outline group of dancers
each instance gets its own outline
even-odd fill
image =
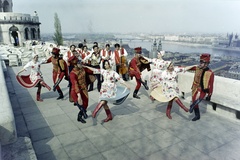
[[[40,96],[42,86],[47,88],[50,92],[51,88],[44,81],[40,68],[41,64],[47,63],[51,62],[53,66],[52,75],[54,85],[53,86],[53,91],[57,91],[59,96],[56,100],[63,99],[63,93],[59,85],[63,78],[69,81],[69,101],[79,108],[79,112],[77,116],[77,120],[82,123],[86,123],[85,119],[88,118],[87,112],[89,97],[88,92],[93,91],[93,83],[97,78],[97,88],[100,94],[98,103],[93,112],[91,117],[95,118],[100,109],[103,107],[106,113],[107,117],[103,122],[107,122],[113,119],[113,117],[108,105],[108,102],[118,105],[122,104],[127,98],[130,93],[130,88],[126,77],[127,73],[131,79],[135,78],[136,82],[136,86],[133,92],[133,98],[140,99],[138,92],[142,84],[146,90],[149,90],[149,97],[151,101],[168,102],[166,116],[171,120],[171,109],[174,101],[186,112],[195,112],[195,116],[192,121],[200,120],[200,113],[198,104],[206,97],[206,100],[210,100],[213,90],[214,74],[208,67],[210,60],[210,54],[205,53],[200,55],[200,61],[199,65],[196,65],[184,67],[175,67],[172,61],[163,61],[164,51],[159,51],[156,58],[150,58],[142,56],[142,48],[140,47],[134,48],[135,56],[127,63],[126,58],[127,54],[125,49],[121,48],[119,44],[115,44],[116,51],[112,52],[108,49],[110,48],[109,44],[106,45],[106,49],[99,49],[98,45],[94,44],[92,52],[86,51],[87,47],[83,45],[79,45],[80,51],[76,49],[76,46],[72,45],[64,59],[60,54],[60,48],[53,48],[51,53],[52,55],[46,60],[38,61],[38,56],[34,51],[32,55],[32,61],[29,62],[18,72],[16,77],[18,81],[25,88],[38,87],[36,99],[38,101],[43,101]],[[195,74],[192,89],[192,103],[189,109],[181,102],[179,96],[179,90],[177,80],[178,73],[187,71],[188,70],[195,70]],[[142,73],[145,69],[152,73],[149,80],[150,84],[148,88],[147,81],[142,79]],[[27,70],[29,67],[32,72],[28,75],[20,75],[22,72]]]

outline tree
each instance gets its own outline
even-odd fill
[[[61,28],[61,24],[59,18],[58,19],[58,15],[56,12],[54,15],[54,22],[55,32],[53,38],[54,42],[58,45],[63,45],[63,40]]]

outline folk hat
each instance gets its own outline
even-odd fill
[[[140,54],[142,53],[142,48],[141,47],[137,47],[135,48],[134,49],[135,53]]]
[[[60,49],[55,47],[52,49],[52,54],[57,55],[59,55],[60,51]]]
[[[210,62],[210,59],[211,55],[207,53],[204,53],[200,55],[200,61],[209,62]]]
[[[68,62],[72,65],[76,65],[78,62],[79,61],[77,57],[75,56],[71,56],[68,60]]]

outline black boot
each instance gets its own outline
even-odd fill
[[[97,84],[98,93],[99,91],[100,93],[101,87],[101,83]]]
[[[62,99],[64,98],[63,93],[61,90],[57,90],[59,94],[59,98],[58,96],[57,100]]]
[[[189,112],[192,113],[194,109],[194,107],[200,103],[203,99],[202,99],[198,98],[200,99],[195,100],[190,106]]]
[[[90,83],[90,88],[89,86],[88,92],[93,91],[93,83]]]
[[[137,95],[138,91],[139,90],[135,90],[133,93],[133,97],[139,99],[141,98]]]
[[[195,116],[192,120],[192,121],[196,121],[200,119],[200,113],[199,108],[194,108]]]
[[[127,81],[126,74],[123,74],[122,77],[124,81]]]
[[[84,117],[85,120],[86,118],[87,120],[88,116],[84,107],[83,106],[78,104],[78,102],[76,103],[79,109]]]
[[[147,91],[148,89],[149,91],[149,86],[148,88],[147,83],[146,79],[144,83],[142,80],[143,79],[139,79],[141,80],[141,82]]]
[[[78,115],[77,120],[78,121],[82,123],[86,123],[86,122],[82,117],[82,111],[79,111]]]

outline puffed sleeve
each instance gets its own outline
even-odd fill
[[[185,72],[186,71],[184,67],[174,67],[174,71],[178,73]]]
[[[26,72],[27,71],[29,67],[30,67],[32,62],[31,61],[27,63],[23,68]]]
[[[102,74],[103,73],[103,69],[94,69],[93,74]]]

